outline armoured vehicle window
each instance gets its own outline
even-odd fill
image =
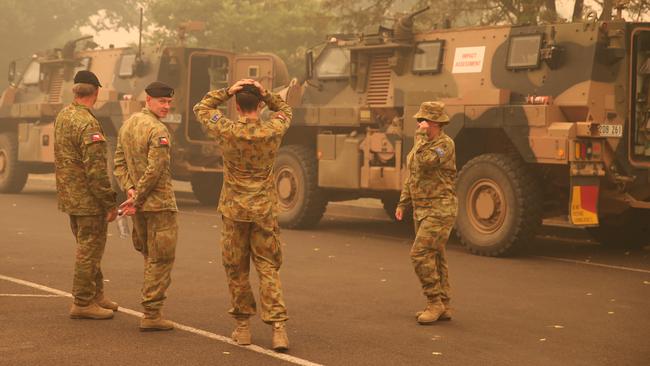
[[[413,63],[413,72],[439,72],[440,68],[442,52],[442,41],[431,42],[419,43],[416,47]]]
[[[520,35],[511,37],[509,46],[507,62],[507,68],[512,69],[531,68],[535,68],[539,67],[541,40],[542,42],[542,35],[538,34],[532,35]]]
[[[34,61],[30,63],[25,71],[23,78],[23,84],[28,85],[34,85],[39,83],[40,79],[40,63]]]
[[[348,77],[350,72],[350,53],[349,49],[335,48],[327,48],[322,53],[317,62],[315,69],[318,77],[321,78],[335,78]]]
[[[126,55],[122,55],[120,63],[119,74],[120,77],[129,77],[133,76],[134,72],[134,67],[136,58],[136,54],[124,54]]]

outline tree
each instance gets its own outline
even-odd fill
[[[80,35],[77,27],[88,24],[96,29],[101,29],[117,27],[125,27],[137,20],[137,13],[133,11],[136,0],[111,1],[101,0],[0,0],[0,6],[3,10],[0,14],[0,42],[0,64],[6,67],[11,60],[27,57],[37,51],[50,48],[61,47],[68,40]],[[7,83],[0,78],[0,86],[4,87]],[[94,15],[93,21],[89,18]]]

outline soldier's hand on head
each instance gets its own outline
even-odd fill
[[[397,207],[395,213],[395,217],[398,221],[402,221],[403,217],[403,209],[401,207]]]
[[[261,95],[264,95],[266,92],[266,90],[262,84],[257,81],[253,81],[253,85],[259,89]]]
[[[254,83],[252,79],[243,79],[238,81],[228,89],[228,94],[232,96],[242,89],[244,85],[250,84]]]
[[[117,208],[115,207],[113,208],[107,212],[106,216],[106,220],[107,222],[111,222],[115,220],[117,218],[118,212]]]

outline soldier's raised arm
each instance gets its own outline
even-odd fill
[[[130,189],[134,189],[135,185],[132,180],[128,172],[125,156],[120,137],[118,136],[117,146],[116,148],[114,160],[114,170],[113,174],[117,179],[119,184],[123,191],[127,192]]]
[[[232,123],[217,107],[225,102],[233,95],[229,93],[227,88],[220,89],[208,92],[193,108],[193,110],[197,119],[201,124],[206,134],[211,138],[219,141],[225,131],[232,126]]]
[[[140,179],[136,184],[136,196],[134,204],[137,207],[141,207],[151,191],[154,188],[163,172],[169,169],[170,161],[170,139],[167,130],[163,128],[153,130],[150,134],[148,144],[147,165],[143,174]]]
[[[428,167],[435,167],[444,163],[452,157],[454,151],[453,140],[447,141],[443,140],[438,143],[432,145],[425,144],[421,144],[417,149],[414,157],[421,166]]]
[[[282,133],[286,132],[290,125],[292,117],[292,111],[290,106],[281,98],[279,94],[270,92],[265,90],[262,95],[262,99],[270,110],[276,112],[272,115],[271,122],[275,129]]]
[[[88,122],[87,126],[82,132],[81,157],[87,179],[87,183],[91,194],[96,197],[101,204],[107,211],[117,207],[116,194],[112,189],[107,170],[106,157],[107,150],[105,137],[97,121],[93,119]]]

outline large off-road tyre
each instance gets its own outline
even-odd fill
[[[191,186],[195,197],[202,205],[215,205],[218,203],[223,183],[223,173],[211,173],[194,173],[191,178]]]
[[[18,161],[18,141],[16,133],[10,132],[0,133],[0,193],[19,193],[24,187],[27,181],[28,175],[28,171],[25,166]]]
[[[587,228],[587,232],[597,241],[602,245],[612,248],[629,249],[639,248],[644,246],[650,244],[650,210],[630,208],[621,214],[617,215],[610,215],[600,218],[600,226]]]
[[[395,217],[395,213],[397,206],[399,202],[399,196],[385,196],[381,198],[384,209],[389,218],[397,222],[398,222]],[[401,222],[407,224],[413,224],[413,215],[412,206],[408,206],[403,214]]]
[[[280,211],[278,219],[280,225],[285,228],[296,228],[301,229],[313,227],[321,220],[328,202],[318,187],[318,175],[316,155],[312,149],[301,145],[288,145],[280,148],[274,168],[275,184]]]
[[[485,154],[474,158],[465,164],[458,176],[457,189],[459,208],[456,224],[457,233],[462,244],[475,254],[487,256],[501,256],[510,254],[533,238],[541,223],[542,196],[538,181],[519,157],[501,154]]]

